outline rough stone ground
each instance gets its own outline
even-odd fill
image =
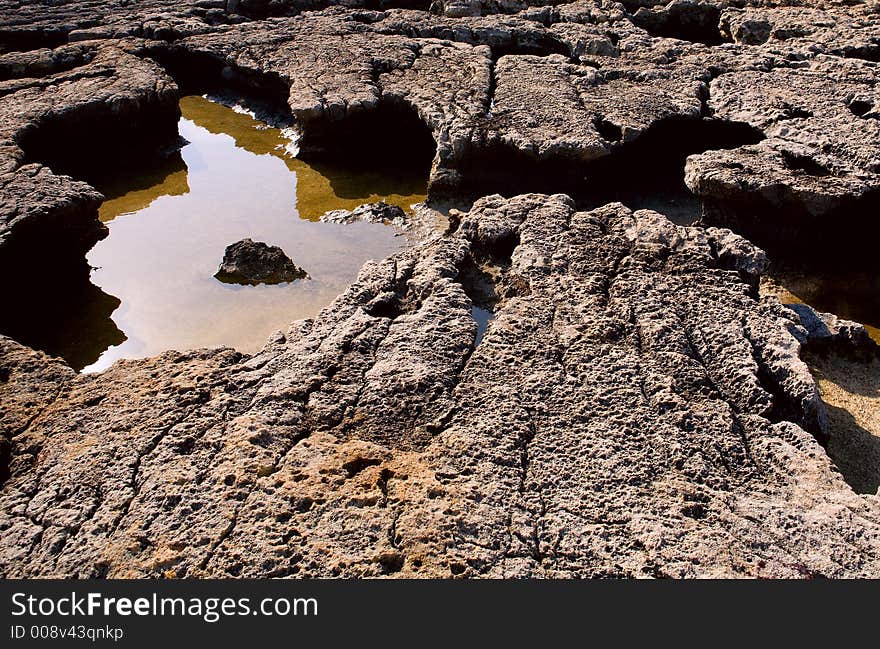
[[[63,363],[0,337],[0,467],[0,573],[9,576],[880,576],[880,497],[851,488],[820,443],[846,444],[798,351],[808,338],[795,315],[774,299],[755,297],[766,259],[752,244],[726,230],[676,227],[660,214],[610,204],[586,212],[562,194],[483,197],[447,236],[364,268],[356,283],[312,321],[296,322],[251,359],[229,349],[199,350],[119,363],[100,375],[77,375]],[[877,113],[878,4],[765,7],[751,2],[577,3],[553,5],[502,0],[440,1],[429,6],[321,7],[295,2],[28,2],[0,2],[0,263],[27,273],[53,261],[67,239],[74,257],[103,235],[95,214],[100,198],[88,185],[61,174],[78,170],[65,152],[173,142],[179,92],[194,90],[196,80],[261,94],[286,105],[302,131],[303,154],[326,155],[335,132],[350,133],[377,116],[413,115],[438,143],[429,180],[433,197],[490,186],[517,168],[550,188],[565,181],[589,197],[616,162],[686,125],[701,133],[737,125],[744,141],[684,141],[686,185],[703,201],[704,217],[762,237],[780,231],[792,244],[840,231],[862,241],[877,228],[870,219],[880,179]],[[471,307],[493,305],[495,316],[477,348]],[[646,167],[624,182],[678,163],[654,145]]]
[[[60,150],[70,132],[49,128],[60,119],[80,120],[91,138],[115,141],[106,131],[139,115],[139,132],[173,132],[177,86],[148,56],[166,66],[185,87],[209,83],[263,93],[287,105],[301,128],[303,153],[325,153],[333,133],[359,132],[363,119],[396,110],[412,111],[438,144],[429,183],[432,197],[488,193],[518,168],[527,170],[513,192],[574,189],[589,196],[608,182],[600,164],[631,150],[649,133],[662,141],[641,155],[649,161],[634,173],[650,174],[681,162],[664,156],[662,135],[682,121],[696,126],[678,137],[689,159],[684,180],[704,204],[706,221],[735,227],[763,242],[825,241],[830,234],[845,232],[855,241],[872,228],[880,190],[877,72],[880,55],[880,11],[877,2],[763,7],[747,3],[676,1],[664,6],[643,7],[600,0],[541,6],[524,2],[434,3],[431,7],[370,9],[310,6],[295,2],[59,2],[0,2],[0,62],[0,171],[11,174],[27,159],[46,163],[47,150]],[[749,133],[718,148],[697,124],[748,126]]]
[[[774,300],[756,301],[752,285],[764,262],[762,253],[728,231],[675,227],[660,215],[615,205],[580,213],[566,196],[480,200],[453,235],[364,268],[358,281],[314,321],[296,322],[252,359],[222,348],[119,363],[101,375],[76,375],[59,363],[4,338],[4,427],[12,442],[11,475],[0,492],[1,566],[6,575],[133,576],[380,576],[875,576],[880,568],[880,501],[857,494],[843,480],[812,433],[822,436],[825,416],[815,383],[798,355],[794,315]],[[468,290],[491,277],[498,300],[495,317],[477,349]]]

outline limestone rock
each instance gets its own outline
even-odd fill
[[[496,195],[479,200],[455,233],[364,267],[357,281],[315,320],[298,321],[251,359],[219,349],[118,363],[102,375],[59,376],[63,389],[39,414],[12,428],[10,475],[0,491],[0,570],[6,576],[547,576],[872,576],[880,574],[880,500],[852,492],[807,427],[819,435],[825,422],[815,384],[799,357],[790,312],[775,301],[759,301],[737,268],[751,268],[761,253],[744,242],[718,244],[731,234],[675,226],[653,212],[633,212],[616,203],[583,213],[565,196],[526,195],[506,200]],[[471,316],[474,277],[491,278],[498,301],[483,341],[474,349],[477,326]],[[34,386],[13,368],[34,353],[6,341],[0,364],[9,380],[0,384],[4,404]]]
[[[806,304],[787,304],[788,308],[796,313],[805,333],[797,334],[802,343],[811,346],[823,346],[838,345],[855,348],[873,346],[873,342],[864,326],[858,323],[839,318],[833,314],[818,312]]]
[[[351,210],[335,210],[327,212],[320,217],[320,221],[335,223],[350,223],[359,222],[380,223],[394,226],[401,229],[407,229],[409,225],[404,210],[398,206],[388,204],[383,201],[361,205]]]
[[[441,577],[839,577],[880,576],[880,506],[875,481],[830,458],[820,442],[843,443],[799,354],[809,334],[793,311],[755,291],[768,257],[742,234],[806,250],[811,239],[823,254],[852,250],[837,235],[872,245],[878,192],[877,3],[793,7],[788,2],[663,0],[544,2],[540,0],[440,0],[431,6],[260,0],[180,2],[173,0],[24,3],[0,0],[0,260],[44,260],[50,247],[68,269],[103,232],[95,213],[101,196],[77,179],[83,151],[99,157],[174,143],[179,95],[215,85],[268,98],[290,111],[304,156],[325,154],[368,124],[388,143],[433,140],[429,195],[480,198],[467,213],[451,212],[449,233],[363,268],[356,282],[315,318],[294,323],[251,358],[227,349],[198,350],[118,363],[100,375],[77,375],[59,362],[0,337],[0,571],[4,576]],[[657,213],[605,200],[604,185],[638,186],[669,171],[701,200],[707,226],[679,227]],[[491,307],[495,316],[479,334],[473,307]],[[495,180],[514,178],[510,199],[490,194]],[[748,137],[703,138],[716,127]]]

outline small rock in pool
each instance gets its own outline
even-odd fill
[[[274,284],[308,278],[308,274],[291,260],[280,247],[272,246],[262,242],[255,242],[248,238],[229,245],[226,249],[219,270],[214,276],[219,280],[225,283],[250,284]]]

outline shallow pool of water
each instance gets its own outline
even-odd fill
[[[382,199],[406,208],[425,199],[427,170],[359,171],[309,165],[285,152],[290,143],[281,130],[272,128],[249,115],[201,97],[182,98],[179,133],[188,143],[172,156],[141,171],[94,183],[108,197],[99,213],[111,232],[88,253],[92,283],[121,302],[110,317],[121,335],[107,348],[107,337],[96,339],[92,348],[80,341],[71,363],[92,372],[103,369],[119,358],[145,357],[168,350],[227,344],[247,353],[258,350],[269,335],[294,320],[315,315],[351,283],[366,260],[385,258],[409,243],[388,226],[362,223],[344,225],[318,222],[320,215],[331,209],[349,209],[366,202]],[[281,247],[296,264],[308,272],[311,278],[281,285],[240,286],[221,283],[213,277],[227,245],[246,237]]]

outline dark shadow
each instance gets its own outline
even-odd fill
[[[556,38],[553,33],[546,34],[536,34],[534,38],[525,41],[514,36],[510,41],[499,44],[490,44],[492,60],[496,62],[503,56],[520,55],[547,56],[551,54],[558,54],[570,59],[572,55],[570,47]]]
[[[263,72],[250,71],[227,65],[224,57],[203,52],[194,52],[184,47],[173,44],[163,44],[148,48],[147,52],[151,58],[157,61],[174,80],[180,89],[180,96],[208,94],[226,95],[232,93],[237,97],[268,103],[288,120],[292,118],[287,101],[289,94],[289,85],[277,74],[269,71]]]
[[[773,204],[756,194],[740,201],[703,199],[703,219],[706,224],[730,228],[764,248],[773,259],[806,268],[869,269],[876,268],[876,251],[880,228],[876,216],[880,211],[880,189],[864,193],[861,197],[844,198],[835,209],[820,215],[814,214],[794,200],[783,205]],[[819,176],[823,173],[821,168],[813,168],[801,172]],[[799,165],[799,160],[792,160],[790,164]]]
[[[641,6],[631,17],[632,22],[653,36],[667,38],[672,38],[710,45],[719,45],[725,41],[719,28],[721,9],[718,5],[700,2],[682,2],[668,7],[646,8]]]
[[[281,0],[241,0],[237,4],[236,13],[254,19],[262,19],[271,17],[290,16],[298,15],[304,11],[317,11],[340,3],[329,0],[312,0],[308,2],[293,2]],[[433,0],[365,0],[352,5],[374,10],[397,9],[412,9],[428,11]]]
[[[698,215],[698,203],[684,183],[684,167],[687,156],[707,150],[733,148],[760,141],[764,135],[748,125],[718,120],[694,118],[671,118],[657,123],[631,142],[621,142],[620,127],[607,120],[597,121],[597,129],[609,143],[611,151],[608,155],[585,163],[569,157],[558,156],[540,160],[524,152],[497,142],[469,153],[459,165],[464,181],[458,191],[469,197],[495,193],[511,196],[528,192],[569,194],[577,203],[580,209],[589,209],[613,201],[620,201],[633,209],[647,208],[674,215],[678,221],[693,221]]]
[[[68,43],[68,30],[62,27],[50,28],[14,27],[0,28],[0,54],[12,51],[26,51],[44,48],[53,48]]]
[[[0,312],[0,332],[28,346],[62,358],[77,371],[95,362],[107,348],[123,343],[127,339],[110,317],[121,303],[119,299],[104,292],[83,276],[76,278],[55,277],[31,284],[22,284],[11,287],[4,297],[7,307]]]
[[[458,279],[466,294],[475,305],[491,311],[499,299],[496,289],[497,279],[486,265],[479,265],[469,256],[461,263]]]
[[[88,182],[106,173],[108,169],[116,171],[126,167],[140,167],[145,158],[155,156],[174,147],[178,140],[178,122],[180,115],[176,99],[168,102],[156,103],[137,111],[117,116],[109,102],[98,108],[59,115],[51,114],[40,121],[39,126],[29,130],[21,137],[19,144],[26,157],[26,162],[36,162],[49,166],[56,174],[64,174]]]
[[[804,358],[817,380],[822,381],[822,391],[828,417],[829,433],[826,451],[849,485],[858,493],[875,494],[880,486],[880,351],[875,347],[866,349],[841,349],[837,348],[809,349],[804,354]],[[865,428],[865,421],[872,422],[873,431]]]
[[[382,101],[376,108],[359,112],[340,120],[319,120],[304,125],[299,157],[320,169],[322,165],[348,171],[375,174],[376,179],[384,177],[393,185],[395,178],[409,178],[414,183],[420,178],[427,180],[436,149],[436,144],[430,129],[409,105],[398,102]],[[347,187],[334,185],[334,191],[347,192]],[[333,174],[328,174],[332,182]]]

